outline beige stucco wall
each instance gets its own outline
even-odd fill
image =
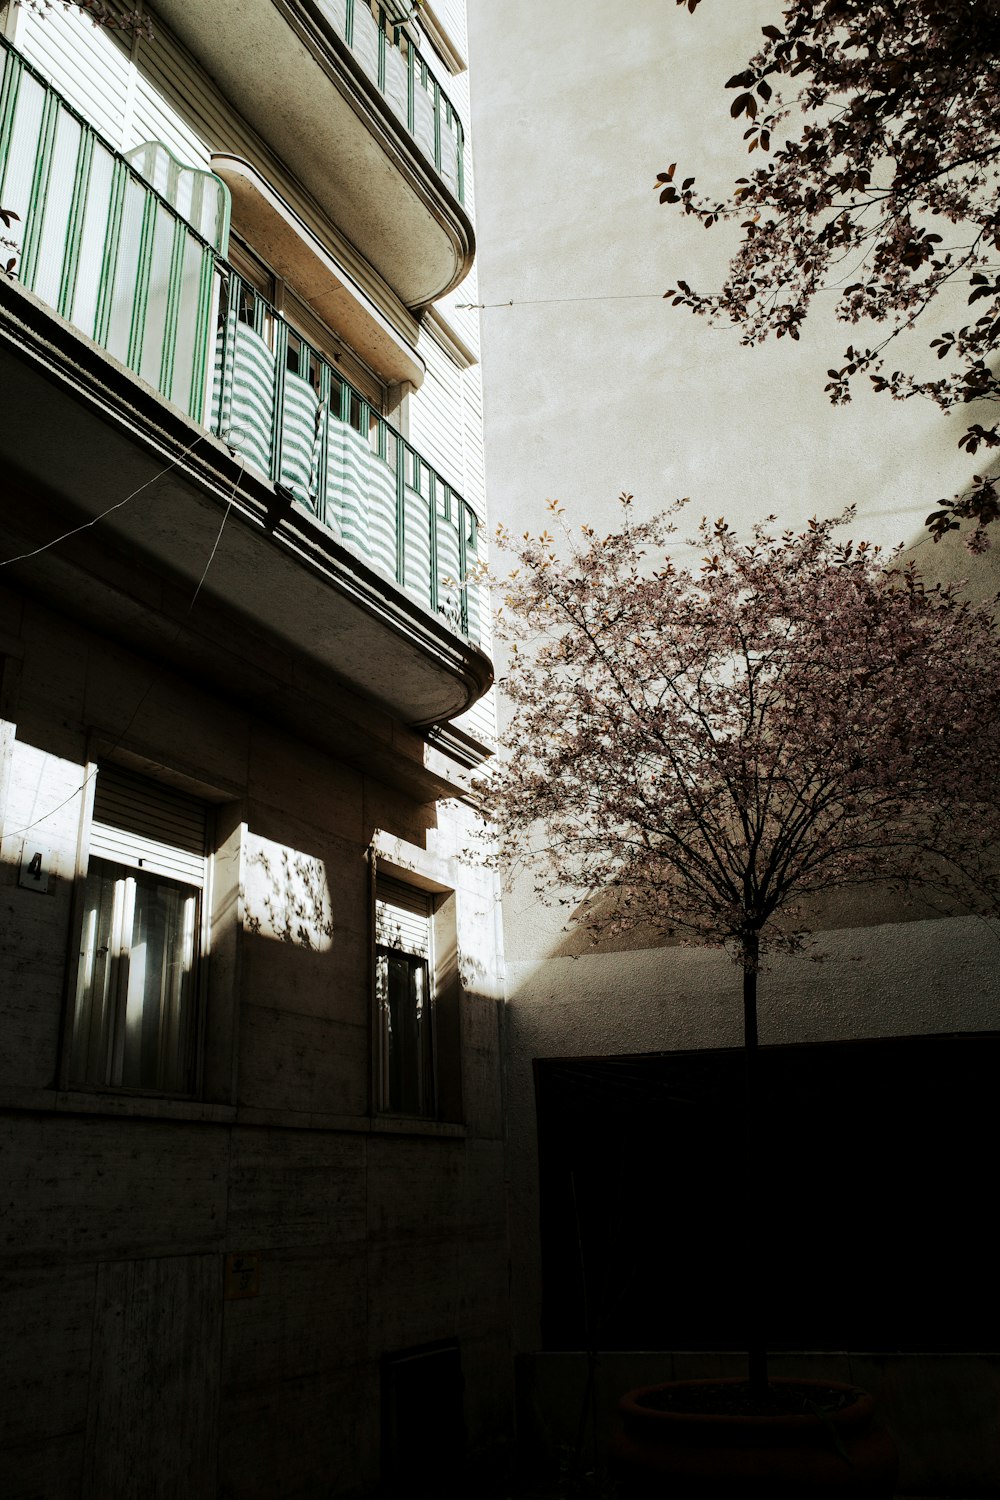
[[[729,120],[725,84],[776,9],[771,0],[742,0],[738,6],[707,2],[694,17],[662,0],[639,0],[606,24],[607,10],[559,1],[541,10],[527,0],[475,8],[471,17],[473,96],[489,478],[493,509],[515,523],[534,520],[543,497],[555,494],[589,520],[611,516],[619,490],[630,489],[645,509],[689,493],[696,508],[740,519],[776,511],[791,522],[857,500],[870,537],[888,543],[918,538],[927,500],[953,492],[976,466],[954,447],[968,417],[945,418],[924,402],[896,403],[861,391],[850,409],[832,409],[822,391],[826,372],[856,333],[825,320],[822,296],[798,346],[786,341],[743,350],[734,331],[715,329],[661,299],[680,276],[705,291],[717,283],[735,242],[726,227],[709,231],[658,204],[654,176],[673,161],[719,192],[748,169],[740,123]]]
[[[921,529],[931,502],[958,490],[976,468],[955,446],[969,413],[945,418],[927,403],[896,403],[861,390],[851,407],[834,409],[823,393],[825,373],[856,334],[831,322],[822,296],[800,342],[741,349],[737,335],[671,308],[661,295],[682,276],[700,290],[715,286],[735,242],[725,228],[709,232],[658,205],[654,177],[671,162],[720,192],[747,168],[740,125],[730,121],[724,86],[779,8],[772,0],[707,0],[694,17],[666,0],[638,0],[627,8],[514,0],[470,8],[470,36],[479,222],[487,477],[492,516],[518,530],[546,525],[545,498],[561,499],[570,520],[615,526],[618,491],[630,490],[642,514],[690,494],[694,516],[723,514],[740,526],[774,512],[788,525],[856,503],[862,515],[852,532],[890,546],[905,542],[935,575],[958,572],[987,587],[993,569],[957,549],[934,548]],[[517,1344],[528,1349],[537,1342],[538,1291],[532,1057],[641,1051],[739,1043],[741,1019],[737,972],[720,953],[664,948],[594,954],[564,933],[564,912],[540,907],[529,889],[514,888],[504,903],[509,1002],[512,1215]],[[830,957],[825,965],[781,962],[762,976],[761,1029],[764,1042],[987,1028],[998,1025],[997,934],[973,919],[889,921],[892,913],[861,902],[846,917],[827,916],[821,947]]]

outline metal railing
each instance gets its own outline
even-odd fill
[[[229,228],[229,191],[214,175],[183,166],[159,143],[148,143],[125,156],[115,150],[0,36],[0,206],[17,216],[7,234],[17,239],[16,274],[23,285],[197,422],[223,438],[259,471],[284,488],[353,551],[467,639],[480,641],[479,585],[466,581],[478,558],[478,525],[475,513],[453,488],[315,348],[224,260]],[[139,164],[173,201],[139,173]]]
[[[229,191],[211,174],[180,168],[171,176],[186,213],[158,193],[125,156],[115,150],[0,36],[0,207],[17,216],[8,237],[17,239],[17,276],[22,284],[198,422],[203,419],[215,261],[228,239]]]
[[[465,155],[463,126],[457,112],[419,50],[415,47],[402,24],[374,0],[316,0],[319,8],[422,150],[463,204],[465,200]]]
[[[212,399],[212,429],[253,465],[294,496],[350,548],[433,613],[443,615],[455,631],[476,642],[480,639],[479,584],[465,581],[478,558],[478,519],[472,508],[419,453],[255,288],[229,268],[221,292]]]

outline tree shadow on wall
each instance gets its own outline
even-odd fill
[[[331,946],[335,929],[328,881],[324,862],[316,857],[268,841],[269,848],[260,841],[248,856],[243,891],[245,931],[321,953]]]

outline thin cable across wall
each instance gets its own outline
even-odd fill
[[[191,452],[204,435],[200,436],[168,465],[122,500],[109,507],[97,517],[53,539],[42,547],[0,563],[1,567],[36,556],[92,525],[126,504],[175,467]],[[181,621],[177,626],[169,645],[175,645],[206,581],[218,550],[245,471],[245,461],[241,455],[239,471],[233,483],[213,546]],[[47,811],[23,826],[3,833],[3,839],[21,837],[60,811],[84,792],[96,773],[96,768],[88,773],[77,788]],[[108,754],[113,754],[125,739],[153,689],[169,670],[164,663],[153,672],[126,723],[110,747]]]

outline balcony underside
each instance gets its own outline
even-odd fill
[[[474,255],[474,230],[461,205],[333,30],[305,0],[188,0],[156,0],[159,13],[279,158],[292,164],[297,176],[334,224],[380,274],[406,306],[419,309],[457,285],[469,271]]]
[[[135,559],[136,577],[145,576],[163,601],[190,598],[205,573],[198,606],[247,624],[246,664],[252,667],[257,639],[283,650],[297,678],[336,681],[398,722],[417,726],[447,720],[471,705],[490,685],[488,659],[345,549],[325,527],[298,509],[278,504],[273,486],[242,468],[229,451],[21,289],[4,284],[0,286],[0,387],[4,392],[0,463],[33,496],[52,502],[51,526],[43,502],[10,520],[30,549],[74,524],[81,525],[133,494],[83,535],[90,547],[107,537],[110,552]],[[73,550],[65,546],[5,570],[5,581],[46,588],[46,567],[56,567]],[[62,608],[94,614],[95,580],[80,584],[80,599],[53,599]],[[156,613],[161,600],[147,596],[134,601],[136,619]],[[228,638],[223,655],[240,656],[240,642]],[[65,570],[57,585],[62,590],[75,587]],[[3,546],[6,556],[20,544],[14,534]]]

